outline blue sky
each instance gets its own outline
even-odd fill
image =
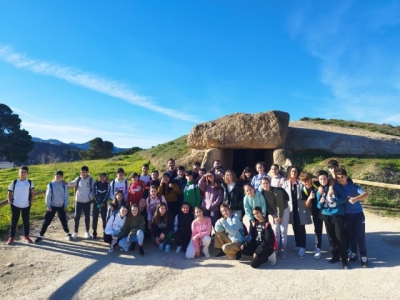
[[[213,120],[227,114],[238,112],[253,113],[272,110],[289,111],[292,120],[308,117],[334,118],[400,125],[400,1],[336,1],[323,3],[316,1],[148,1],[13,1],[0,1],[0,101],[11,107],[22,118],[22,125],[31,135],[45,139],[54,138],[67,142],[85,142],[97,136],[110,141],[119,147],[149,147],[171,140],[188,133],[196,123]]]

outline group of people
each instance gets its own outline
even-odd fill
[[[210,257],[209,247],[214,239],[214,248],[219,249],[216,257],[226,256],[230,259],[242,260],[242,255],[251,256],[251,266],[255,268],[266,262],[276,264],[276,255],[286,258],[288,224],[292,223],[295,241],[292,249],[301,257],[306,254],[306,224],[313,224],[315,236],[314,258],[321,259],[322,228],[324,223],[332,254],[330,263],[341,261],[344,269],[350,268],[348,261],[360,260],[363,267],[368,265],[365,240],[365,219],[360,201],[366,199],[367,193],[352,182],[345,169],[339,167],[338,162],[334,160],[328,162],[328,172],[322,170],[317,173],[317,181],[311,175],[300,171],[299,167],[291,166],[287,171],[287,177],[283,176],[278,165],[273,164],[268,173],[264,162],[257,162],[255,175],[251,167],[246,167],[238,179],[234,171],[224,169],[219,160],[215,161],[213,168],[208,171],[201,168],[198,162],[189,171],[183,166],[175,167],[175,160],[169,159],[167,163],[168,169],[160,175],[156,169],[149,173],[149,164],[143,164],[141,174],[131,173],[128,181],[122,168],[116,169],[116,178],[109,182],[105,173],[100,173],[97,181],[91,177],[87,166],[82,166],[80,176],[69,182],[64,182],[62,170],[55,171],[54,180],[47,185],[45,200],[47,209],[40,233],[34,243],[42,242],[46,231],[57,212],[68,240],[77,238],[80,218],[83,212],[85,221],[85,238],[97,238],[99,215],[102,220],[104,241],[110,244],[109,252],[113,252],[118,244],[120,251],[134,251],[138,245],[140,257],[144,255],[144,239],[152,239],[160,250],[170,252],[173,240],[177,253],[184,252],[189,259],[202,256]],[[29,234],[29,210],[34,197],[34,183],[27,178],[29,168],[23,165],[19,171],[19,178],[10,183],[8,197],[12,214],[8,244],[13,244],[17,224],[21,213],[24,226],[24,241],[32,243]],[[69,204],[69,188],[74,188],[75,212],[73,234],[69,232],[66,211]],[[90,211],[92,211],[92,235],[90,231]]]

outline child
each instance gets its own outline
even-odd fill
[[[284,200],[283,192],[276,188],[272,188],[270,180],[266,177],[261,179],[262,193],[266,201],[268,209],[268,213],[272,216],[274,221],[273,228],[274,232],[277,242],[277,250],[281,247],[280,255],[282,259],[287,258],[286,248],[287,244],[287,233],[290,215],[290,210],[288,204],[286,200]]]
[[[174,219],[171,213],[167,209],[167,205],[164,203],[160,203],[157,208],[152,221],[152,233],[156,243],[157,243],[159,250],[163,250],[165,245],[165,252],[170,252],[170,245],[172,240],[173,232]]]
[[[93,190],[94,199],[92,211],[93,221],[92,219],[93,239],[96,239],[97,235],[97,231],[98,219],[100,213],[102,219],[103,233],[106,225],[107,209],[107,203],[110,196],[110,187],[107,181],[107,177],[106,173],[101,173],[99,176],[99,180],[94,183]]]
[[[192,167],[193,177],[194,181],[196,181],[196,183],[199,176],[199,171],[201,166],[199,162],[195,162]]]
[[[182,193],[180,187],[176,184],[172,183],[169,173],[165,172],[163,175],[160,186],[158,188],[158,192],[164,196],[168,204],[168,209],[172,214],[174,218],[177,213],[178,213],[180,208],[179,195]]]
[[[255,223],[255,220],[252,212],[255,206],[256,207],[261,207],[263,215],[266,217],[267,215],[266,203],[265,199],[262,194],[258,191],[256,191],[254,187],[251,184],[247,183],[244,187],[244,191],[245,195],[244,200],[244,207],[245,215],[243,219],[243,222],[245,226],[246,226],[248,231],[250,230],[250,222],[254,227]]]
[[[90,212],[91,204],[90,202],[93,197],[93,180],[88,173],[90,169],[86,166],[82,166],[80,176],[76,178],[72,181],[67,183],[67,187],[75,187],[75,211],[74,228],[74,232],[72,235],[72,239],[76,239],[78,231],[80,218],[83,211],[85,218],[85,238],[89,239],[92,238],[89,232],[90,224]]]
[[[148,174],[149,166],[148,164],[143,164],[142,167],[142,172],[140,176],[139,175],[139,180],[143,181],[145,185],[144,195],[143,198],[145,199],[148,197],[150,184],[149,184],[151,180],[151,175]]]
[[[195,206],[197,206],[201,205],[202,197],[200,193],[200,189],[197,184],[196,184],[193,176],[193,172],[189,170],[185,172],[187,182],[186,185],[183,190],[183,201],[189,204],[190,206],[190,210],[193,210]]]
[[[264,217],[261,207],[256,206],[252,212],[253,216],[254,214],[255,222],[251,224],[249,240],[244,243],[241,247],[242,253],[245,255],[252,255],[251,267],[256,268],[260,266],[260,265],[269,261],[271,266],[276,263],[276,257],[274,249],[275,239],[274,233],[270,224]]]
[[[144,181],[139,180],[139,174],[135,172],[130,174],[130,178],[132,182],[128,190],[128,198],[127,202],[128,206],[134,204],[138,205],[141,199],[144,199],[145,185]]]
[[[190,242],[186,252],[186,256],[188,259],[192,259],[196,257],[200,257],[200,250],[202,244],[203,246],[203,253],[207,259],[210,257],[209,250],[209,246],[211,242],[211,237],[210,237],[212,225],[211,224],[211,219],[203,214],[203,209],[200,207],[195,207],[195,213],[196,219],[192,223],[191,227],[192,233]]]
[[[368,267],[368,261],[366,249],[365,234],[365,218],[360,200],[364,200],[368,197],[368,193],[366,192],[360,187],[352,182],[348,181],[347,173],[345,169],[338,169],[336,172],[336,177],[344,193],[348,199],[345,203],[345,217],[347,237],[349,242],[351,251],[350,256],[350,261],[355,261],[357,258],[357,245],[359,250],[361,265],[364,267]]]
[[[259,173],[253,177],[251,183],[251,184],[255,189],[256,190],[260,191],[261,189],[260,185],[261,183],[261,179],[264,177],[270,178],[269,177],[265,172],[265,163],[263,162],[257,162],[256,165],[256,171]]]
[[[283,185],[284,179],[279,170],[279,165],[275,164],[272,164],[271,167],[270,171],[271,177],[270,175],[271,181],[271,186],[274,187],[282,187]]]
[[[177,170],[177,176],[173,181],[173,183],[178,185],[181,190],[183,190],[185,188],[187,181],[185,175],[185,167],[183,166],[179,166]]]
[[[21,214],[22,218],[24,230],[24,241],[28,243],[33,243],[29,236],[29,225],[30,209],[33,201],[34,195],[34,186],[33,181],[27,179],[29,168],[26,166],[21,166],[19,170],[19,178],[11,182],[8,189],[8,194],[7,198],[11,208],[11,214],[12,214],[10,226],[9,237],[7,244],[10,245],[14,242],[14,238],[16,233],[16,229]]]
[[[215,225],[215,229],[216,233],[215,235],[214,246],[217,249],[221,249],[219,253],[214,256],[216,257],[221,257],[226,255],[230,259],[236,258],[236,260],[241,260],[242,256],[240,247],[244,239],[244,234],[243,225],[238,217],[232,214],[227,204],[220,204],[220,210],[222,218],[217,221]]]
[[[194,215],[191,211],[190,203],[184,202],[181,207],[181,211],[176,215],[174,223],[174,233],[173,238],[177,246],[176,253],[180,253],[181,251],[186,252],[189,243],[191,238],[191,225],[194,219]]]
[[[251,184],[252,180],[254,176],[253,170],[249,167],[245,167],[239,179],[239,183],[243,186],[248,183]]]
[[[125,172],[123,168],[118,168],[116,171],[116,178],[110,182],[110,195],[115,195],[115,193],[117,190],[121,190],[123,193],[125,202],[128,201],[128,184],[129,186],[128,180],[123,176],[125,176]]]
[[[151,174],[151,179],[148,184],[149,187],[153,185],[157,187],[160,185],[159,174],[158,170],[153,170]]]
[[[144,256],[144,251],[143,246],[145,225],[144,218],[141,216],[138,205],[134,204],[131,207],[131,212],[128,217],[128,218],[117,237],[122,239],[119,240],[119,244],[121,251],[127,251],[130,249],[135,250],[135,244],[138,243],[139,247],[139,252],[140,256]]]
[[[214,227],[215,223],[219,218],[219,206],[222,202],[223,195],[223,191],[219,183],[216,181],[214,173],[209,172],[201,178],[199,182],[199,187],[204,193],[204,197],[203,197],[201,206],[205,216],[207,216],[211,218]]]
[[[108,223],[108,221],[110,217],[116,215],[119,211],[122,206],[126,206],[127,207],[126,203],[124,199],[124,195],[122,191],[118,190],[117,190],[114,197],[113,201],[111,202],[109,207],[108,210],[106,219]]]
[[[223,191],[223,204],[227,204],[232,214],[237,216],[240,221],[242,219],[244,207],[243,203],[244,195],[243,186],[237,181],[235,173],[231,170],[227,170],[224,176],[223,183],[221,184]]]
[[[71,241],[71,235],[69,231],[66,214],[66,211],[69,204],[69,195],[68,190],[65,185],[63,181],[63,172],[59,170],[55,172],[54,180],[48,184],[46,192],[45,200],[45,204],[47,209],[44,220],[39,236],[35,241],[36,244],[41,242],[46,231],[48,227],[52,221],[56,213],[57,213],[63,228],[66,234],[66,239]]]
[[[148,225],[150,229],[151,227],[151,222],[156,211],[157,207],[160,203],[165,203],[167,206],[167,204],[166,200],[164,196],[158,193],[157,188],[154,184],[150,188],[150,194],[148,198],[146,200],[146,205],[147,213]]]
[[[120,232],[126,221],[126,216],[128,212],[128,208],[125,206],[121,206],[121,207],[118,214],[111,216],[107,223],[105,230],[104,239],[105,242],[110,244],[109,252],[113,252],[116,245],[118,241],[118,235]]]

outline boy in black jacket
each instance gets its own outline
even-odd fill
[[[92,226],[93,232],[93,238],[94,240],[97,236],[98,218],[100,213],[102,219],[103,231],[104,231],[106,225],[107,207],[107,203],[110,196],[110,186],[108,182],[106,173],[101,173],[99,176],[99,180],[94,183],[93,191],[94,193],[94,199],[92,212],[93,216]]]

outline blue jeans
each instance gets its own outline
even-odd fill
[[[138,245],[143,245],[144,236],[144,232],[142,230],[138,230],[136,236],[131,236],[129,242],[128,241],[128,236],[121,238],[121,239],[118,244],[122,248],[126,251],[128,251],[130,246],[133,242],[140,244]]]

